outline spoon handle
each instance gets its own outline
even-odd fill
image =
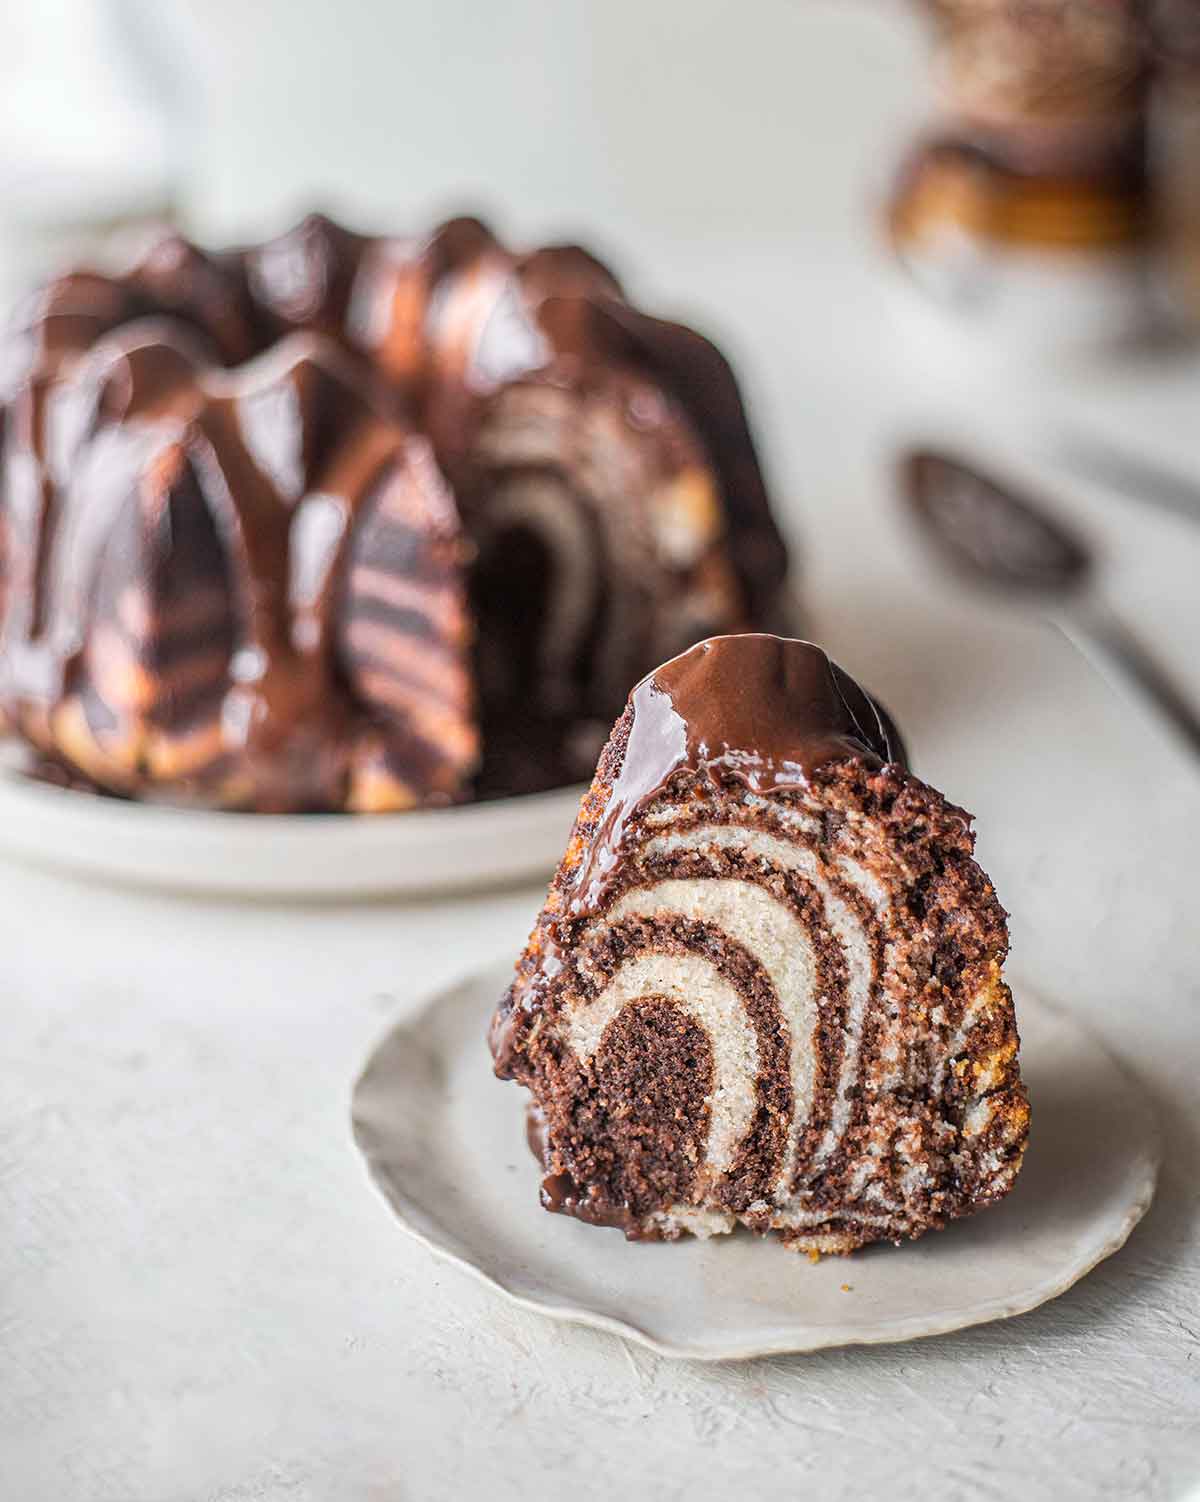
[[[1168,669],[1125,621],[1104,604],[1089,600],[1087,605],[1055,616],[1054,622],[1067,638],[1090,660],[1104,676],[1133,691],[1133,696],[1172,728],[1174,734],[1200,758],[1200,705],[1175,679]]]
[[[1071,434],[1057,442],[1055,457],[1082,480],[1098,483],[1128,500],[1148,505],[1195,523],[1200,523],[1200,486],[1168,468],[1125,451],[1102,439]]]

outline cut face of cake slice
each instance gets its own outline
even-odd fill
[[[1000,1199],[1013,1184],[1024,1150],[1029,1118],[1011,996],[1000,974],[1007,947],[1005,914],[973,854],[969,817],[908,772],[890,719],[818,646],[763,634],[712,638],[671,661],[637,685],[607,745],[545,905],[491,1027],[496,1073],[530,1089],[530,1143],[544,1164],[543,1205],[642,1239],[730,1232],[739,1222],[807,1252],[844,1252],[877,1240],[911,1238]]]

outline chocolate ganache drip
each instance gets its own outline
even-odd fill
[[[624,753],[596,838],[577,876],[567,910],[572,919],[597,911],[604,891],[605,877],[615,863],[627,821],[681,769],[703,773],[718,784],[733,778],[761,797],[806,786],[824,765],[857,758],[872,768],[906,761],[905,749],[889,716],[820,648],[808,642],[760,633],[710,637],[657,669],[635,686],[629,697],[629,727]]]
[[[724,357],[701,336],[633,309],[612,273],[580,246],[513,253],[476,219],[455,219],[426,237],[362,236],[316,215],[264,244],[210,253],[171,234],[118,276],[83,270],[57,278],[32,299],[0,360],[0,717],[46,764],[107,792],[258,811],[385,810],[549,788],[586,777],[627,688],[653,664],[714,633],[771,628],[789,619],[786,548],[773,520],[736,381]]]

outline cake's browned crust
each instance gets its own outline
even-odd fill
[[[1017,1023],[1000,971],[1008,948],[1005,914],[975,859],[969,816],[896,764],[876,766],[859,757],[830,762],[802,787],[748,800],[743,782],[682,767],[628,818],[600,900],[573,916],[580,869],[605,826],[606,810],[626,756],[633,709],[616,726],[581,808],[563,861],[491,1030],[497,1073],[530,1088],[543,1121],[539,1144],[549,1181],[546,1203],[638,1237],[673,1236],[693,1227],[679,1207],[718,1212],[808,1251],[846,1251],[875,1240],[912,1238],[996,1201],[1011,1187],[1024,1150],[1030,1112],[1019,1074]],[[758,1038],[754,1116],[729,1170],[709,1176],[681,1145],[698,1136],[691,1070],[661,1068],[656,1033],[609,1027],[601,1054],[582,1059],[566,1042],[569,1019],[594,1007],[623,965],[641,953],[702,956],[733,989]],[[785,1187],[797,1223],[785,1224],[777,1178],[794,1103],[785,1020],[769,975],[735,937],[685,914],[611,917],[621,899],[668,883],[739,883],[761,890],[808,929],[817,967],[811,1098]],[[875,974],[861,1026],[850,1017],[846,953],[829,926],[829,893],[854,915],[870,948]],[[806,853],[820,890],[762,848],[687,836],[719,826],[752,832]],[[880,911],[844,873],[849,860],[887,895]],[[623,1082],[642,1076],[656,1080],[654,1092],[632,1099]],[[619,1075],[605,1061],[615,1049],[629,1054]],[[680,1182],[681,1152],[694,1169],[689,1185]]]

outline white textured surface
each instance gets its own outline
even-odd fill
[[[1027,1311],[1058,1295],[1120,1247],[1151,1201],[1159,1154],[1157,1133],[1141,1093],[1074,1017],[1051,1009],[1019,981],[1013,986],[1023,1025],[1023,1071],[1042,1130],[1029,1148],[1017,1185],[1002,1205],[900,1249],[885,1245],[848,1261],[829,1256],[815,1266],[802,1254],[742,1232],[713,1243],[638,1244],[541,1210],[536,1193],[542,1174],[528,1149],[523,1112],[513,1109],[513,1089],[501,1090],[477,1047],[478,1018],[507,979],[501,964],[434,995],[381,1040],[353,1094],[354,1132],[379,1187],[410,1234],[528,1308],[623,1335],[661,1354],[683,1359],[728,1360],[927,1337]],[[695,1216],[704,1232],[733,1230],[732,1218],[716,1210]],[[788,1219],[800,1226],[821,1224],[824,1212],[797,1210]],[[675,1214],[684,1223],[696,1213],[680,1205]]]
[[[416,995],[521,942],[539,894],[400,907],[261,908],[110,893],[0,865],[0,1492],[22,1502],[376,1502],[431,1498],[686,1497],[731,1488],[748,1497],[1172,1502],[1200,1482],[1200,1107],[1200,959],[1193,860],[1200,836],[1196,770],[1116,706],[1061,640],[936,586],[898,526],[884,477],[895,439],[978,396],[977,439],[1014,431],[1026,456],[1062,410],[1128,439],[1158,444],[1200,474],[1194,359],[1065,375],[1051,400],[1029,380],[938,374],[926,349],[893,338],[862,233],[871,187],[890,161],[916,94],[906,38],[848,0],[535,3],[328,6],[196,0],[223,72],[194,210],[215,231],[271,225],[318,189],[391,220],[487,186],[518,228],[603,223],[638,286],[697,310],[739,355],[794,536],[804,536],[814,626],[848,668],[880,687],[909,731],[921,769],[980,816],[980,855],[1011,912],[1015,959],[1049,996],[1078,1006],[1156,1100],[1170,1145],[1156,1204],[1125,1250],[1061,1300],[1024,1318],[918,1344],[714,1369],[681,1365],[516,1311],[403,1238],[368,1185],[348,1133],[349,1088],[367,1052]],[[1111,594],[1200,692],[1200,532],[1076,489],[1066,505],[1109,542]]]

